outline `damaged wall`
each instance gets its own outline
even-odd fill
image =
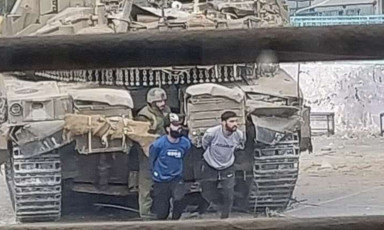
[[[379,114],[384,111],[384,62],[378,62],[352,63],[341,62],[339,63],[326,63],[300,64],[301,75],[300,73],[300,83],[307,105],[311,106],[313,112],[335,112],[335,118],[336,134],[352,136],[356,134],[368,133],[374,135],[378,135],[380,131],[380,118]],[[297,78],[298,64],[286,64],[281,66],[293,76]]]

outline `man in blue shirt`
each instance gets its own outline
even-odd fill
[[[170,210],[170,199],[173,198],[173,208],[172,219],[176,219],[180,218],[180,214],[183,210],[185,205],[181,201],[185,193],[185,189],[182,176],[183,172],[183,159],[191,146],[190,141],[182,135],[182,125],[177,115],[171,113],[166,117],[164,127],[167,133],[156,140],[151,146],[149,151],[150,163],[152,178],[154,182],[152,194],[153,198],[152,212],[157,215],[157,219],[163,220],[168,218]]]

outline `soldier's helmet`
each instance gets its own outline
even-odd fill
[[[146,101],[147,99],[147,103],[151,103],[159,101],[167,100],[167,95],[164,89],[160,88],[153,88],[148,91]]]
[[[279,70],[279,66],[277,57],[273,51],[269,50],[265,50],[261,52],[256,61],[257,63],[257,69],[258,67],[257,74],[259,75],[269,77],[274,76],[278,71]]]

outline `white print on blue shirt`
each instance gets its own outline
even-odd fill
[[[182,153],[178,150],[171,150],[173,149],[167,151],[167,156],[173,157],[176,158],[181,158]]]

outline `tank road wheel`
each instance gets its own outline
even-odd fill
[[[251,212],[255,213],[265,212],[266,214],[270,210],[282,211],[286,209],[291,199],[298,176],[299,164],[299,143],[297,134],[292,134],[277,144],[273,146],[266,145],[258,143],[255,148],[253,170],[253,180],[251,181],[249,197],[249,208]]]
[[[55,150],[45,154],[34,157],[27,157],[23,155],[17,146],[14,146],[12,152],[12,159],[6,163],[7,182],[9,189],[12,202],[16,216],[16,220],[20,222],[28,222],[51,221],[59,219],[61,214],[61,172],[60,157],[58,151]]]

